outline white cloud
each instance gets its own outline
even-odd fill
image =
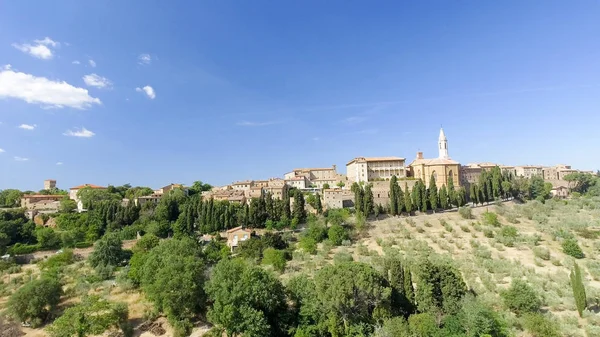
[[[238,126],[256,127],[261,126],[266,126],[275,124],[279,124],[281,122],[273,121],[258,122],[254,121],[242,121],[237,123]]]
[[[64,164],[61,162],[57,162],[56,165],[59,166]]]
[[[147,85],[142,88],[137,87],[135,90],[138,92],[143,92],[151,99],[155,99],[156,95],[154,90],[152,87]]]
[[[5,67],[5,71],[0,71],[0,98],[13,98],[20,99],[31,104],[40,104],[44,107],[57,108],[69,107],[79,109],[89,108],[94,104],[101,104],[100,99],[90,96],[86,89],[73,86],[64,81],[60,82],[50,80],[44,77],[37,77],[33,75],[20,72],[16,72]]]
[[[90,59],[88,62],[91,67],[95,68],[96,66],[96,62],[94,60]]]
[[[80,61],[76,60],[75,60],[71,62],[73,63],[71,64],[79,65],[80,63]]]
[[[16,156],[14,158],[15,161],[27,161],[30,159],[28,158]]]
[[[99,88],[110,88],[112,85],[111,81],[104,77],[98,75],[94,73],[91,74],[83,76],[83,79],[86,85]]]
[[[0,153],[4,153],[6,151],[4,149],[0,148]]]
[[[78,137],[87,138],[94,137],[95,133],[89,130],[88,131],[85,127],[81,127],[83,128],[71,130],[67,130],[63,135],[68,136]]]
[[[152,62],[152,58],[151,55],[147,54],[140,54],[138,57],[138,64],[144,65],[148,65]]]
[[[35,129],[37,125],[21,124],[21,125],[17,127],[25,130],[33,130]]]
[[[14,43],[13,46],[17,49],[34,57],[42,59],[51,59],[53,56],[53,52],[52,48],[58,47],[59,43],[54,41],[48,37],[46,37],[42,40],[34,40],[34,44],[25,43],[21,44]]]

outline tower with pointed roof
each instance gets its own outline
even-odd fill
[[[439,159],[449,159],[448,150],[448,142],[444,132],[443,128],[440,128],[440,132],[438,142]]]

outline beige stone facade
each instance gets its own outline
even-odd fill
[[[285,174],[284,178],[288,186],[295,187],[300,189],[317,188],[321,189],[326,184],[332,187],[336,185],[338,182],[346,180],[344,176],[337,173],[337,169],[336,164],[329,168],[299,168]],[[301,180],[302,176],[305,180],[304,184]],[[298,187],[303,185],[306,187]]]
[[[29,195],[24,195],[21,199],[21,207],[30,210],[36,210],[40,211],[44,210],[51,211],[58,211],[60,208],[60,201],[67,196],[63,195],[51,195],[31,194]]]
[[[432,159],[423,159],[423,152],[418,152],[415,160],[410,165],[411,173],[414,178],[422,180],[427,187],[432,176],[433,176],[436,182],[438,189],[444,185],[448,186],[449,181],[452,180],[454,186],[461,186],[460,171],[460,163],[450,158],[448,152],[448,141],[442,128],[440,131],[438,142],[438,158]]]
[[[246,229],[245,229],[240,226],[241,227],[236,227],[226,231],[227,243],[231,250],[232,251],[242,242],[250,239],[251,235],[252,234],[250,230]]]
[[[188,189],[181,184],[176,184],[172,183],[168,185],[160,188],[154,191],[154,194],[159,195],[163,195],[168,193],[172,190],[177,189],[181,189],[187,194]]]
[[[483,169],[475,164],[470,164],[465,166],[461,166],[460,171],[460,177],[461,185],[466,186],[477,183],[481,174],[483,170]]]
[[[146,196],[142,196],[134,199],[134,203],[136,206],[140,206],[140,207],[147,203],[158,204],[162,198],[162,194],[153,194]]]
[[[551,195],[554,197],[561,198],[567,198],[569,194],[569,191],[567,187],[563,186],[559,186],[557,187],[553,187],[551,191]]]
[[[323,197],[323,204],[326,209],[345,208],[354,207],[354,195],[351,190],[336,188],[331,188],[329,189],[324,189],[322,199]]]
[[[543,177],[543,166],[527,165],[525,166],[516,166],[515,169],[516,176],[518,176],[527,178],[531,178],[537,176],[544,178]]]
[[[405,162],[405,158],[397,157],[358,157],[346,163],[347,177],[350,184],[357,182],[366,182],[382,180],[389,180],[394,175],[398,178],[403,178],[407,176]]]
[[[56,180],[50,179],[44,181],[44,190],[50,190],[56,188]]]

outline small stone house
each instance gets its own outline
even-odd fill
[[[240,242],[245,241],[250,239],[252,233],[250,230],[243,228],[240,226],[227,230],[226,232],[227,240],[227,244],[230,248],[232,252],[236,246],[237,247],[238,246]]]

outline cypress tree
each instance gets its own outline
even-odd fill
[[[473,203],[474,206],[477,202],[476,184],[475,183],[471,183],[470,186],[469,201]]]
[[[424,183],[422,182],[420,183],[421,195],[421,207],[423,212],[427,212],[428,208],[428,201],[427,190]]]
[[[447,186],[443,185],[439,192],[440,206],[443,210],[448,209],[448,197],[446,187]]]
[[[389,196],[390,202],[389,207],[391,216],[392,215],[398,215],[399,211],[398,209],[398,205],[397,184],[397,178],[394,174],[390,180],[390,185]]]
[[[400,186],[396,184],[395,189],[396,189],[397,207],[398,214],[400,214],[404,211],[405,207],[405,197],[403,192]]]
[[[410,303],[414,303],[415,296],[414,291],[411,273],[409,268],[405,266],[404,269],[404,275],[403,279],[404,285],[404,292],[406,297],[409,301]]]
[[[451,176],[448,180],[448,187],[447,191],[449,200],[449,203],[450,207],[451,207],[456,204],[456,193],[454,185],[453,179]]]
[[[574,263],[574,267],[570,274],[570,279],[574,297],[578,313],[581,318],[583,313],[587,306],[587,301],[585,289],[582,278],[581,272],[579,267],[577,263]]]
[[[363,198],[363,204],[364,202],[363,209],[364,215],[367,217],[374,212],[374,198],[371,187],[371,184],[367,184],[364,188],[363,193],[364,197]]]
[[[322,214],[323,210],[322,206],[321,197],[318,192],[315,194],[316,198],[316,209],[318,214]]]
[[[422,197],[421,195],[420,180],[417,180],[416,184],[413,186],[412,193],[412,197],[413,203],[417,210],[421,211],[422,209],[422,205],[421,201]]]
[[[412,201],[411,194],[408,188],[407,183],[405,183],[404,202],[404,208],[408,214],[410,216],[413,210],[413,205]]]
[[[438,192],[436,183],[434,175],[432,174],[430,178],[428,193],[429,201],[431,208],[434,212],[438,207],[438,203],[439,199],[438,198]]]

